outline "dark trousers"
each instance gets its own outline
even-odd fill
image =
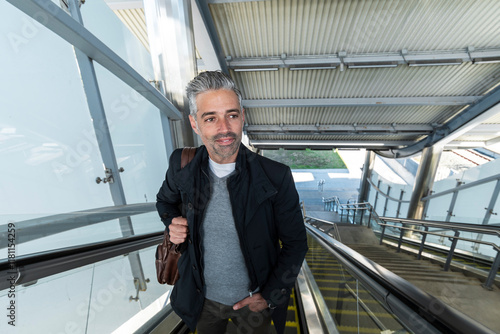
[[[228,324],[228,320],[231,319],[237,329],[237,333],[246,334],[267,334],[271,333],[271,312],[268,308],[260,312],[252,312],[247,306],[236,311],[230,306],[224,305],[217,302],[206,299],[197,325],[197,334],[222,334],[226,333],[226,328]]]

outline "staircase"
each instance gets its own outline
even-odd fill
[[[419,262],[413,254],[399,253],[385,245],[376,245],[348,244],[349,247],[392,272],[410,282],[416,285],[425,284],[425,282],[434,283],[438,282],[445,283],[452,282],[462,284],[479,285],[480,283],[477,279],[465,276],[461,273],[449,271],[444,271],[441,265],[422,260]]]

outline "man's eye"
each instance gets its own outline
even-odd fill
[[[207,118],[206,117],[205,122],[213,122],[214,120],[214,118]]]
[[[237,118],[240,116],[237,114],[233,114],[228,116],[231,118]]]

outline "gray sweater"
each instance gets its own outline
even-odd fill
[[[206,210],[201,229],[202,245],[202,255],[204,267],[204,277],[206,285],[206,298],[227,305],[233,305],[240,300],[249,296],[248,290],[250,282],[236,229],[231,207],[227,185],[228,176],[221,178],[210,172],[211,186],[211,196]]]

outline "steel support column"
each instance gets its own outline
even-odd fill
[[[189,104],[185,92],[186,84],[197,75],[191,4],[191,0],[144,0],[144,6],[150,49],[156,81],[164,83],[165,95],[183,115],[183,119],[179,122],[174,122],[170,124],[171,131],[174,147],[195,146],[194,136],[189,121]],[[164,124],[164,129],[169,127]]]
[[[366,150],[365,155],[365,159],[363,167],[363,172],[362,177],[360,183],[360,192],[358,198],[358,203],[368,202],[368,198],[370,187],[368,180],[371,176],[371,172],[373,168],[375,160],[375,152],[368,150]]]
[[[409,205],[407,217],[409,219],[424,219],[423,215],[424,203],[421,199],[430,192],[432,188],[437,169],[442,151],[442,147],[437,147],[433,146],[424,149],[422,153],[422,157],[417,173]]]
[[[93,62],[88,56],[75,47],[75,52],[90,113],[93,121],[93,125],[96,132],[101,134],[101,140],[98,141],[101,156],[105,168],[112,199],[115,205],[126,205],[126,200],[112,141],[103,104],[97,79]],[[145,291],[147,287],[140,259],[137,255],[128,256],[135,282],[139,289]],[[129,236],[134,235],[133,226],[130,217],[124,217],[119,219],[119,223],[123,236]],[[83,21],[77,0],[69,0],[68,5],[71,16],[83,26]]]

